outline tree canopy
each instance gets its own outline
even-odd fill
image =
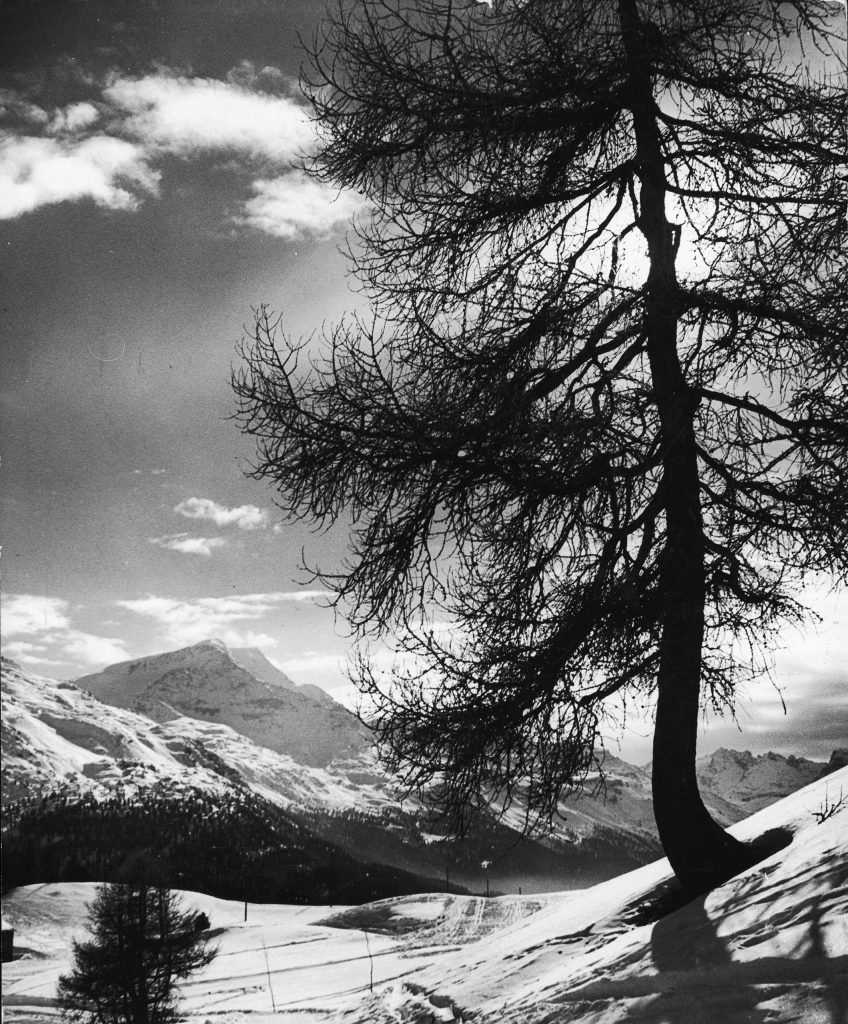
[[[699,798],[694,771],[699,704],[731,707],[739,680],[763,672],[775,631],[804,613],[797,600],[801,580],[818,572],[844,583],[848,569],[848,282],[846,248],[846,72],[843,38],[831,3],[757,0],[497,0],[491,6],[447,0],[344,0],[326,16],[305,80],[322,141],[312,172],[334,186],[359,191],[368,205],[349,247],[352,266],[371,303],[372,318],[350,317],[327,332],[323,352],[288,338],[270,312],[261,310],[234,381],[243,429],[257,440],[256,475],[273,481],[284,513],[321,525],[343,522],[352,538],[347,561],[320,574],[361,636],[391,635],[402,657],[388,682],[362,650],[354,676],[373,702],[383,754],[413,787],[431,787],[457,824],[482,800],[501,804],[519,794],[533,813],[554,814],[559,798],[593,767],[605,713],[656,700],[654,799],[661,841],[683,883],[698,888],[747,864],[750,855],[713,824]]]

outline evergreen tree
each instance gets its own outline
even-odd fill
[[[373,306],[373,318],[346,320],[330,332],[324,357],[279,332],[273,317],[261,310],[235,382],[244,430],[259,441],[255,475],[273,481],[283,511],[323,527],[339,520],[352,529],[351,557],[319,576],[361,635],[390,634],[404,656],[388,683],[364,654],[354,669],[387,760],[414,788],[429,787],[458,826],[478,801],[521,798],[543,816],[593,768],[604,718],[655,704],[653,791],[659,838],[684,885],[701,890],[749,863],[753,855],[712,821],[697,791],[695,762],[699,707],[732,708],[738,681],[763,673],[776,631],[803,614],[796,597],[808,573],[848,577],[848,278],[844,24],[837,5],[820,0],[499,0],[491,4],[432,0],[340,0],[316,42],[308,86],[322,142],[313,170],[328,183],[361,192],[371,206],[350,256]]]
[[[217,950],[208,946],[196,928],[196,915],[183,909],[176,894],[169,890],[135,882],[102,884],[89,910],[92,939],[73,943],[74,967],[71,973],[59,977],[58,996],[64,1019],[75,1024],[168,1024],[177,1019],[177,982],[214,960]]]

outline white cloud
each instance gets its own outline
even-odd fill
[[[50,120],[48,113],[42,108],[26,99],[15,90],[0,88],[0,115],[9,120],[21,121],[31,126],[44,127]]]
[[[234,639],[225,642],[229,643],[233,646],[243,646],[264,648],[276,646],[279,640],[267,633],[248,631],[242,631],[237,633],[233,634]]]
[[[61,667],[66,665],[65,659],[59,658],[51,658],[42,653],[49,649],[44,645],[36,645],[21,641],[3,644],[3,655],[26,666],[55,667]]]
[[[104,90],[103,98],[126,115],[122,130],[133,136],[172,154],[188,157],[198,151],[238,152],[279,162],[288,162],[315,142],[306,107],[289,98],[251,91],[236,82],[161,73],[137,79],[115,77]]]
[[[227,543],[224,538],[195,536],[185,533],[169,535],[156,538],[150,538],[150,543],[160,547],[164,549],[185,554],[195,554],[209,557],[215,549],[223,547]]]
[[[65,599],[27,594],[4,595],[2,603],[2,628],[4,652],[22,662],[56,666],[72,661],[82,662],[87,666],[100,666],[128,658],[128,654],[122,641],[92,634],[72,627],[69,615],[69,604]],[[10,637],[26,637],[9,642]]]
[[[33,643],[26,641],[3,642],[3,654],[14,659],[25,659],[36,654],[43,649],[43,645]]]
[[[156,165],[168,154],[188,160],[204,154],[221,154],[240,163],[243,171],[264,174],[251,183],[252,194],[232,223],[278,237],[292,239],[325,234],[346,221],[363,204],[359,196],[349,192],[339,193],[291,168],[295,158],[314,149],[317,138],[306,107],[298,100],[274,93],[288,86],[282,73],[270,66],[258,71],[247,62],[232,71],[226,81],[178,74],[165,70],[135,79],[114,74],[104,84],[97,102],[80,102],[48,112],[10,90],[0,91],[0,107],[26,126],[27,134],[3,136],[0,149],[0,218],[13,218],[47,205],[89,198],[103,208],[134,211],[146,197],[157,194],[162,176]]]
[[[5,134],[0,139],[0,219],[14,218],[43,206],[88,198],[101,207],[116,210],[134,210],[139,204],[139,193],[156,194],[160,174],[148,166],[143,149],[135,143],[101,134],[78,141],[30,136],[16,137]]]
[[[339,676],[343,675],[346,666],[347,656],[343,653],[328,654],[308,651],[301,656],[287,659],[279,662],[278,666],[284,672],[293,676],[301,674],[312,676],[319,672],[323,673],[329,671]]]
[[[267,512],[254,505],[245,505],[232,508],[228,508],[210,499],[191,497],[175,506],[174,511],[189,519],[212,521],[219,526],[234,525],[243,530],[251,530],[262,529],[268,526],[270,518]]]
[[[75,630],[71,630],[63,639],[61,647],[62,653],[71,658],[80,660],[91,666],[107,665],[120,661],[129,659],[129,655],[122,641],[95,635]]]
[[[261,179],[253,182],[252,187],[255,195],[245,203],[242,214],[237,218],[237,223],[273,236],[292,239],[310,235],[323,235],[339,225],[348,222],[356,211],[363,206],[363,199],[354,192],[339,192],[309,178],[301,172],[291,172],[272,179]]]
[[[309,601],[325,595],[323,591],[305,591],[266,593],[184,600],[151,595],[144,598],[117,602],[119,606],[153,621],[162,627],[166,641],[182,647],[212,637],[219,637],[227,644],[237,646],[271,646],[277,641],[268,633],[255,630],[255,626],[262,617],[289,602]]]
[[[56,110],[50,122],[50,133],[55,134],[65,132],[73,133],[91,127],[100,117],[100,112],[94,104],[87,102],[79,102]]]
[[[12,594],[2,596],[2,617],[0,621],[3,636],[7,637],[34,634],[44,631],[52,631],[66,629],[71,625],[68,616],[68,602],[59,598],[28,594]]]

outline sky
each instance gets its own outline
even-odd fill
[[[350,704],[354,699],[343,670],[350,637],[300,567],[302,551],[312,564],[331,565],[344,553],[344,537],[280,521],[269,485],[246,477],[253,451],[232,420],[234,401],[229,382],[239,338],[262,302],[283,313],[291,335],[308,334],[360,303],[338,250],[360,198],[318,186],[297,169],[298,158],[312,149],[316,138],[296,82],[303,56],[298,37],[311,39],[321,9],[318,0],[115,0],[7,2],[0,9],[0,352],[3,652],[39,674],[70,679],[117,661],[173,649],[216,636],[229,644],[257,646],[296,681],[317,683]],[[848,648],[846,604],[816,593],[812,601],[823,619],[816,633],[786,633],[774,677],[784,697],[770,684],[754,686],[739,707],[738,722],[705,726],[702,750],[719,745],[826,757],[834,747],[848,745]],[[622,741],[621,753],[637,761],[650,757],[649,724],[636,722]]]

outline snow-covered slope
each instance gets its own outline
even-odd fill
[[[575,802],[547,839],[518,843],[523,814],[500,825],[483,820],[465,843],[448,843],[432,832],[417,801],[400,802],[397,787],[369,748],[321,767],[303,765],[290,756],[254,742],[230,726],[174,713],[167,721],[156,722],[144,714],[105,704],[75,685],[30,676],[12,663],[4,662],[3,678],[4,728],[3,801],[60,790],[68,797],[88,792],[99,799],[116,792],[128,796],[143,790],[173,797],[184,787],[225,791],[243,785],[265,799],[300,814],[313,832],[329,842],[342,845],[353,857],[420,874],[442,876],[447,868],[455,884],[483,888],[488,877],[497,889],[538,891],[591,883],[649,859],[660,851],[653,830],[649,785],[643,773],[622,762],[610,761],[608,800],[587,798]],[[496,863],[494,873],[481,867],[483,861]],[[133,684],[143,689],[145,679]]]
[[[791,844],[712,892],[657,920],[640,923],[656,896],[668,887],[672,875],[664,860],[579,893],[571,893],[498,936],[483,939],[460,960],[447,958],[418,976],[415,983],[449,998],[456,1005],[482,1011],[480,1019],[514,1023],[538,1020],[596,1021],[688,1021],[831,1020],[816,1014],[843,985],[848,955],[848,805],[822,823],[815,814],[848,792],[848,770],[793,794],[730,829],[739,838],[749,841],[777,828],[792,833]],[[787,996],[785,1018],[778,1012],[780,987]],[[361,1020],[391,1020],[372,1011]],[[796,1017],[799,999],[807,1009]]]
[[[71,792],[100,794],[128,790],[170,780],[185,786],[216,789],[227,782],[220,775],[203,767],[200,750],[190,755],[191,739],[184,736],[182,757],[172,747],[173,737],[149,718],[116,708],[106,708],[102,703],[70,683],[58,682],[24,672],[16,663],[4,658],[2,662],[2,802],[64,788]]]
[[[334,811],[355,807],[378,814],[396,803],[390,781],[369,749],[321,768],[298,763],[292,757],[256,743],[229,726],[177,715],[159,723],[142,714],[105,704],[75,684],[45,679],[23,671],[15,662],[2,659],[3,802],[59,789],[97,795],[165,784],[221,791],[241,783],[276,804]]]
[[[260,745],[290,756],[303,765],[324,767],[336,759],[355,756],[367,750],[372,743],[369,732],[349,711],[323,693],[318,699],[311,688],[298,687],[279,672],[272,682],[266,681],[275,669],[258,652],[242,651],[235,658],[223,643],[211,639],[181,650],[113,665],[100,672],[73,681],[105,703],[139,712],[162,723],[181,716],[227,725]],[[264,679],[253,674],[257,667]]]
[[[245,924],[242,905],[188,893],[185,898],[209,915],[220,950],[217,960],[185,985],[183,1008],[190,1022],[225,1018],[229,1024],[275,1024],[305,1020],[360,1024],[432,1024],[436,1021],[474,1020],[475,1024],[714,1024],[845,1024],[848,957],[848,803],[825,820],[818,820],[848,792],[848,769],[844,769],[759,812],[731,830],[746,841],[776,828],[791,834],[792,843],[710,893],[660,917],[656,907],[670,887],[670,870],[663,860],[586,890],[528,898],[513,896],[491,899],[438,895],[400,898],[327,914],[327,908],[250,906]],[[11,1024],[34,1024],[52,1013],[57,976],[70,965],[70,938],[79,928],[93,885],[35,886],[9,894],[2,914],[16,929],[16,946],[26,953],[4,970],[4,1020]]]

